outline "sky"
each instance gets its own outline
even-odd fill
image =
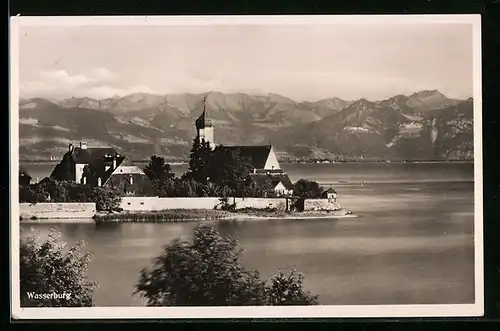
[[[427,24],[396,25],[342,24],[320,25],[221,25],[189,26],[116,26],[43,27],[21,26],[19,32],[19,80],[21,97],[67,98],[76,97],[106,98],[134,93],[168,94],[217,92],[260,94],[277,93],[299,101],[313,101],[334,96],[348,100],[363,98],[379,100],[399,94],[409,94],[422,90],[437,89],[449,97],[466,98],[473,95],[473,55],[472,26],[465,24]]]

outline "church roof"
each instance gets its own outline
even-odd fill
[[[211,118],[209,116],[207,111],[206,102],[207,97],[204,97],[203,100],[203,110],[202,114],[198,118],[195,123],[197,129],[202,129],[206,127],[211,127],[213,126],[213,122]]]
[[[201,129],[207,127],[211,127],[213,126],[213,122],[211,118],[208,115],[205,109],[202,113],[198,118],[195,123],[197,129]]]
[[[217,147],[222,149],[234,151],[238,152],[241,156],[245,158],[249,158],[253,168],[258,169],[262,169],[264,168],[272,147],[271,145],[257,146],[225,146],[221,145]]]

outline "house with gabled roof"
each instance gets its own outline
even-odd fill
[[[337,197],[337,192],[331,187],[330,186],[327,190],[323,191],[323,192],[321,196],[323,198],[336,201]]]
[[[114,148],[108,147],[88,147],[85,142],[81,142],[79,147],[75,147],[71,144],[69,144],[68,152],[64,155],[61,161],[52,171],[51,178],[58,180],[71,181],[86,185],[97,186],[117,187],[121,190],[123,194],[136,194],[145,190],[149,187],[151,183],[142,169],[134,164],[124,156],[117,152]]]
[[[108,187],[113,187],[119,190],[122,195],[151,195],[154,193],[152,183],[150,180],[141,168],[134,164],[126,157],[116,168],[111,171],[108,169],[109,175],[104,177],[103,186]]]
[[[68,147],[68,151],[63,155],[62,159],[53,170],[50,177],[56,180],[65,181],[72,181],[84,184],[83,177],[84,168],[90,165],[94,166],[99,165],[103,165],[104,169],[108,170],[116,167],[125,157],[121,155],[112,147],[88,147],[87,142],[80,142],[80,146],[77,147],[70,143]]]
[[[255,173],[250,176],[254,180],[257,185],[265,185],[266,183],[270,183],[273,189],[277,196],[291,196],[293,193],[294,186],[289,177],[286,173]]]

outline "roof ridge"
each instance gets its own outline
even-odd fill
[[[269,144],[263,145],[227,145],[221,144],[218,146],[225,147],[272,147],[272,145],[267,145]]]

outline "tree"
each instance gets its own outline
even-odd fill
[[[96,211],[113,211],[117,210],[120,206],[121,200],[121,195],[119,190],[113,187],[93,187],[90,196],[90,201],[96,203]]]
[[[302,289],[304,276],[293,270],[288,277],[282,271],[271,279],[270,286],[261,280],[257,272],[248,270],[243,266],[240,257],[243,250],[235,236],[222,237],[214,225],[201,224],[195,230],[192,241],[175,240],[169,245],[165,246],[163,253],[154,260],[153,268],[141,270],[140,277],[134,294],[139,294],[146,299],[148,306],[177,305],[209,306],[270,305],[317,304],[317,297]]]
[[[301,179],[295,183],[294,186],[294,195],[298,196],[304,199],[312,199],[319,198],[323,192],[322,193],[322,189],[317,182],[313,181],[309,181],[304,179]]]
[[[83,185],[79,183],[76,183],[72,181],[68,181],[64,183],[68,193],[67,199],[68,197],[67,202],[93,202],[93,187],[87,185]]]
[[[202,183],[206,183],[210,174],[210,163],[211,155],[212,151],[208,142],[202,141],[200,143],[199,137],[194,137],[193,143],[191,151],[188,171],[185,175],[185,179],[192,179],[198,182]]]
[[[235,194],[242,195],[245,184],[248,182],[250,173],[252,169],[252,166],[249,158],[245,158],[238,152],[234,150],[216,147],[211,158],[211,169],[210,178],[217,186],[226,186],[233,190]]]
[[[52,178],[47,177],[35,185],[39,186],[41,191],[47,192],[49,197],[52,202],[66,202],[68,198],[68,192],[64,185],[64,182],[57,181]]]
[[[318,296],[310,293],[310,292],[303,289],[304,274],[294,269],[293,268],[288,275],[280,270],[271,278],[271,284],[266,289],[266,293],[267,301],[269,305],[318,305]]]
[[[166,163],[164,158],[160,156],[153,155],[150,160],[149,164],[145,167],[144,172],[153,183],[161,183],[167,180],[172,179],[176,176],[172,172],[170,164]]]
[[[146,299],[149,306],[166,305],[191,305],[202,306],[211,305],[215,306],[259,304],[264,303],[264,285],[260,280],[257,273],[246,270],[240,261],[239,257],[242,251],[237,240],[232,237],[221,237],[214,225],[200,225],[195,231],[192,242],[177,240],[165,247],[163,254],[156,258],[154,266],[152,270],[143,269],[135,293],[139,293]]]
[[[246,183],[244,189],[244,195],[247,197],[275,197],[276,193],[273,187],[272,183],[270,179],[268,179],[261,183],[257,183],[254,178],[249,178]]]
[[[51,229],[48,240],[42,242],[36,232],[32,232],[30,236],[21,239],[20,248],[20,283],[21,307],[88,307],[93,306],[93,293],[98,284],[87,279],[86,274],[90,260],[89,254],[81,251],[82,244],[78,243],[74,247],[66,248],[67,243],[60,239],[61,233]],[[42,298],[35,298],[36,295],[50,294],[54,297]]]
[[[21,203],[26,202],[33,204],[35,204],[41,202],[45,202],[49,200],[49,196],[48,192],[46,192],[42,186],[38,185],[38,183],[35,183],[28,186],[20,187],[19,196],[19,200]]]

